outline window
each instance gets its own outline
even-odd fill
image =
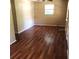
[[[52,4],[45,4],[45,15],[53,15],[54,13],[54,5]]]

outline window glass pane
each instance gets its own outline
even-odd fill
[[[45,4],[45,9],[54,9],[54,5],[52,4]]]
[[[45,10],[45,15],[50,15],[54,14],[54,10]]]
[[[46,4],[45,7],[45,15],[50,15],[54,14],[54,5],[52,4]]]

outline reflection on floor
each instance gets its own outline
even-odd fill
[[[11,49],[11,53],[10,56],[11,54],[11,59],[67,59],[67,43],[65,33],[64,27],[60,27],[56,26],[58,27],[54,26],[35,26],[31,28],[30,29],[23,32],[19,35],[19,41],[15,42],[17,43],[12,44],[10,48]]]

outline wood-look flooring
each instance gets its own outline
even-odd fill
[[[60,27],[50,26],[35,26],[31,28],[30,29],[25,31],[20,34],[18,39],[20,40],[16,42],[10,46],[10,52],[11,50],[10,54],[10,58],[13,59],[67,59],[67,43],[65,33],[64,27]]]

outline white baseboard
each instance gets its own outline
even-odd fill
[[[11,45],[15,42],[17,41],[15,39],[14,41],[9,44]]]
[[[54,25],[42,24],[35,24],[27,28],[25,28],[17,33],[19,33],[19,34],[26,30],[27,30],[35,25],[42,26],[59,26],[64,27],[64,25]]]
[[[19,34],[28,29],[25,28],[17,33],[19,33]]]
[[[65,25],[54,25],[42,24],[35,24],[33,25],[45,26],[58,26],[65,27]]]
[[[22,29],[24,30],[18,31],[19,34],[26,30],[27,30],[32,27],[35,25],[33,25],[27,28]]]

